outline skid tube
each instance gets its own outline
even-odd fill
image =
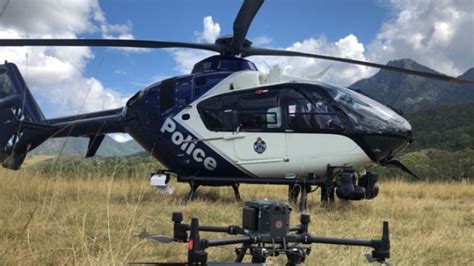
[[[328,185],[328,179],[315,176],[316,175],[309,174],[299,178],[273,178],[251,177],[229,177],[225,178],[219,177],[205,177],[191,176],[177,175],[177,181],[191,184],[190,185],[190,191],[188,195],[188,201],[192,200],[193,196],[196,192],[199,186],[232,186],[236,199],[240,201],[239,184],[258,184],[277,185],[300,186],[300,193],[299,208],[300,212],[305,212],[307,205],[307,194],[312,192],[311,186],[324,187]]]

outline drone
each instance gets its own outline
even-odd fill
[[[290,205],[284,202],[265,200],[253,200],[245,203],[242,218],[242,226],[201,226],[197,218],[193,218],[190,224],[183,224],[183,214],[178,212],[172,213],[173,229],[173,237],[158,235],[147,232],[142,232],[134,235],[140,238],[153,240],[162,243],[170,243],[175,242],[188,243],[188,251],[187,262],[177,263],[155,263],[159,265],[214,265],[208,261],[208,248],[220,246],[242,244],[235,248],[236,257],[233,264],[229,262],[214,264],[218,265],[237,265],[243,261],[246,255],[250,255],[253,265],[264,265],[268,257],[276,257],[280,255],[286,255],[288,261],[286,265],[295,265],[303,263],[311,251],[311,244],[343,245],[368,247],[373,249],[371,253],[366,255],[368,262],[388,263],[387,259],[390,258],[390,250],[389,227],[388,222],[383,222],[381,239],[369,240],[333,238],[327,237],[318,237],[307,232],[311,217],[303,212],[300,216],[300,225],[294,226],[289,225],[290,214],[292,210]],[[200,232],[218,232],[237,236],[218,239],[201,239]]]
[[[233,24],[233,34],[221,37],[212,44],[129,39],[0,39],[0,46],[67,46],[116,47],[160,49],[165,48],[185,48],[211,51],[218,54],[196,63],[190,74],[169,78],[153,84],[137,92],[121,108],[52,119],[45,118],[16,65],[8,62],[0,66],[0,160],[4,168],[19,170],[27,154],[49,138],[74,137],[87,137],[89,141],[85,158],[94,156],[107,133],[127,133],[166,168],[152,176],[153,182],[166,183],[173,177],[190,185],[189,200],[200,186],[232,186],[236,197],[240,199],[239,184],[262,184],[285,185],[289,186],[289,199],[296,202],[300,195],[300,208],[306,206],[307,194],[321,187],[321,200],[332,202],[336,196],[345,200],[374,199],[378,193],[378,176],[367,170],[376,165],[397,167],[410,174],[415,174],[393,157],[414,140],[410,123],[394,110],[356,91],[318,81],[286,76],[276,70],[266,74],[259,72],[255,64],[246,58],[250,56],[278,56],[312,58],[366,66],[455,83],[472,83],[458,78],[351,59],[292,51],[254,47],[246,37],[252,21],[264,0],[245,0]]]

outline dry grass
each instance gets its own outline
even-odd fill
[[[134,238],[131,233],[146,230],[161,234],[172,234],[171,212],[182,211],[187,222],[193,216],[200,218],[201,224],[240,224],[242,203],[234,202],[231,188],[201,189],[198,200],[186,205],[182,203],[189,186],[177,183],[177,194],[170,196],[156,195],[145,177],[139,180],[90,179],[78,177],[70,178],[41,176],[24,171],[16,172],[0,170],[0,265],[33,264],[37,265],[52,264],[123,264],[127,262],[144,261],[185,260],[187,247],[183,244],[162,245]],[[390,221],[392,242],[392,262],[401,265],[465,265],[474,263],[474,185],[457,183],[410,183],[393,181],[383,183],[378,199],[348,204],[338,203],[330,209],[319,207],[318,194],[310,194],[309,210],[312,215],[311,232],[324,236],[379,238],[383,219]],[[370,249],[319,245],[314,247],[307,264],[342,265],[353,265],[366,264],[363,255]],[[286,200],[286,188],[273,186],[248,186],[242,186],[242,199],[266,198]],[[210,259],[233,259],[233,247],[210,249]],[[281,265],[285,260],[281,257],[271,260]],[[292,215],[293,224],[297,222],[297,215]]]

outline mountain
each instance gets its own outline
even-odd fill
[[[31,154],[52,155],[56,155],[60,153],[60,151],[62,155],[80,155],[84,156],[86,154],[89,138],[58,138],[56,139],[50,139],[42,144],[37,148],[31,152]],[[99,149],[96,155],[105,157],[112,156],[117,156],[134,154],[143,151],[141,147],[136,141],[132,140],[122,143],[115,141],[112,137],[106,136]]]
[[[474,102],[474,84],[457,84],[400,73],[385,70],[381,70],[376,74],[369,78],[360,80],[349,87],[355,90],[358,90],[378,101],[384,104],[406,113],[412,112],[425,109],[447,104]],[[388,65],[426,72],[439,73],[410,59],[401,59],[388,62]],[[459,77],[465,79],[474,80],[474,68],[471,68]]]

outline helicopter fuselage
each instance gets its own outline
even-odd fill
[[[142,90],[129,100],[124,110],[129,124],[126,131],[149,152],[170,170],[183,175],[218,177],[244,176],[249,177],[288,178],[310,174],[324,176],[328,166],[349,166],[355,169],[364,169],[391,158],[411,140],[411,128],[408,122],[392,110],[354,91],[308,80],[278,81],[268,81],[248,60],[215,56],[202,61],[195,66],[195,73],[158,82]],[[227,69],[218,69],[224,65]]]

